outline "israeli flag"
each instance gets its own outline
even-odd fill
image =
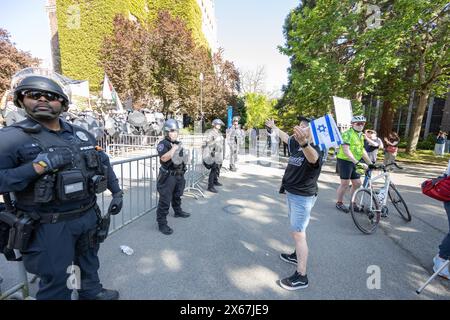
[[[328,114],[324,116],[315,120],[311,121],[310,125],[314,142],[315,144],[319,146],[322,151],[331,147],[339,147],[343,143],[341,135],[333,118],[331,115]]]

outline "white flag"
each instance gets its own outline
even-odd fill
[[[319,146],[321,150],[327,149],[331,147],[339,147],[342,143],[342,137],[332,116],[328,114],[324,116],[315,120],[311,121],[310,125],[312,134],[313,135],[314,143]]]
[[[123,107],[119,97],[117,93],[114,89],[111,82],[109,80],[105,72],[105,75],[103,85],[102,96],[104,99],[111,100],[114,102],[118,111],[123,111]]]

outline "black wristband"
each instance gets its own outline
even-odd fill
[[[306,144],[300,145],[301,148],[305,148],[305,147],[309,146],[309,142],[304,143]]]

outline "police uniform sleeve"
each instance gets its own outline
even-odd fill
[[[20,191],[24,189],[32,182],[40,176],[34,169],[32,162],[30,161],[24,164],[20,162],[20,158],[18,152],[21,142],[19,142],[14,134],[13,130],[9,130],[6,133],[4,130],[0,130],[0,138],[3,142],[0,145],[0,193]]]
[[[118,179],[110,163],[109,157],[108,156],[105,152],[101,151],[100,154],[100,158],[103,165],[107,167],[107,178],[108,188],[113,194],[121,191],[121,189],[119,184]]]
[[[157,150],[159,157],[160,157],[167,153],[170,149],[169,145],[170,143],[163,141],[161,141],[157,146]]]

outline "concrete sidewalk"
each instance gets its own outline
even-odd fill
[[[438,168],[421,175],[420,168],[409,168],[403,173],[393,173],[393,179],[409,206],[413,216],[412,223],[405,223],[392,207],[390,218],[384,220],[376,233],[368,236],[363,234],[354,226],[351,216],[337,211],[334,206],[338,178],[334,172],[334,162],[327,163],[320,178],[320,190],[308,231],[308,241],[310,252],[308,267],[309,288],[292,292],[282,289],[277,282],[280,278],[292,275],[296,267],[279,260],[279,253],[293,251],[293,243],[289,234],[285,196],[278,193],[284,169],[272,167],[263,162],[248,157],[251,161],[239,165],[238,172],[222,171],[220,180],[223,185],[218,194],[206,193],[206,197],[196,200],[191,197],[183,197],[183,210],[193,213],[189,219],[174,218],[172,209],[168,221],[174,232],[170,237],[158,232],[154,211],[146,215],[110,236],[102,246],[100,252],[101,263],[100,276],[105,287],[119,290],[122,299],[264,299],[450,299],[449,282],[441,279],[436,280],[419,296],[414,292],[431,275],[432,259],[440,242],[447,231],[447,219],[441,203],[422,195],[418,186],[427,174],[435,174]],[[369,290],[367,286],[368,266],[377,265],[381,271],[381,289]],[[127,245],[135,250],[131,257],[120,252],[120,245]]]

